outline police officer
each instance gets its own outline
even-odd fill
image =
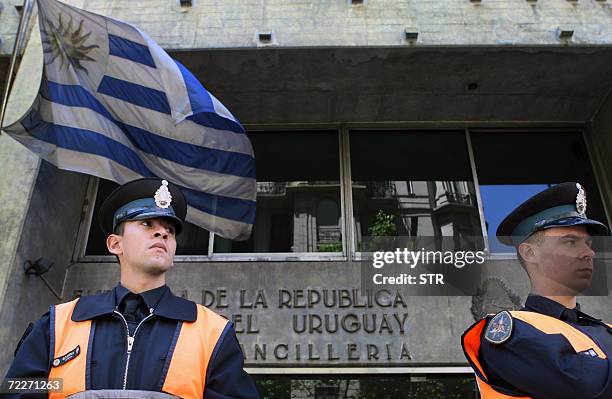
[[[528,274],[531,284],[531,292],[522,311],[503,311],[494,316],[489,316],[470,327],[462,337],[463,350],[475,372],[482,399],[511,398],[568,399],[612,398],[612,327],[581,311],[576,296],[590,285],[593,268],[592,235],[607,235],[606,225],[586,217],[586,194],[579,183],[564,183],[549,188],[527,200],[503,220],[496,233],[500,241],[516,247],[519,261]]]
[[[111,193],[100,208],[99,221],[107,237],[108,251],[118,257],[121,274],[120,283],[107,293],[85,297],[54,306],[33,327],[28,329],[18,347],[7,377],[36,378],[63,378],[63,393],[49,393],[49,397],[63,397],[92,390],[133,390],[149,392],[154,391],[185,398],[258,398],[253,380],[243,369],[243,357],[232,323],[203,306],[174,295],[165,284],[165,274],[172,267],[176,246],[176,235],[180,234],[186,211],[186,203],[182,192],[172,184],[158,178],[144,178],[122,185]]]

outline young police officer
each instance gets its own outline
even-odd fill
[[[202,306],[174,295],[165,284],[165,274],[172,267],[176,246],[176,235],[180,234],[186,211],[185,197],[177,187],[161,179],[147,178],[130,182],[114,190],[101,206],[99,221],[107,236],[107,249],[120,260],[121,282],[109,293],[85,297],[52,307],[23,338],[6,377],[36,378],[63,378],[63,392],[51,397],[62,397],[84,391],[105,389],[149,391],[140,397],[148,397],[155,391],[186,398],[258,398],[253,381],[243,370],[243,357],[232,324],[222,317]]]
[[[586,218],[586,196],[582,187],[576,183],[563,183],[550,188],[532,197],[513,211],[499,226],[496,234],[503,243],[516,246],[518,259],[530,277],[531,292],[522,311],[503,311],[492,317],[485,318],[468,329],[462,337],[463,350],[475,372],[482,399],[501,398],[574,399],[612,398],[612,327],[582,312],[575,297],[590,285],[593,268],[594,253],[591,247],[591,235],[607,235],[607,227],[600,222]]]

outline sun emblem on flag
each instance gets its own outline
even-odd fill
[[[83,29],[83,20],[80,21],[77,29],[73,31],[73,20],[71,16],[66,25],[60,12],[58,26],[55,26],[52,21],[46,19],[43,29],[43,36],[42,41],[45,54],[51,54],[51,58],[44,63],[47,65],[53,63],[58,57],[61,61],[60,70],[65,66],[66,70],[70,64],[76,69],[88,73],[87,69],[81,64],[81,61],[96,61],[87,54],[99,46],[94,44],[88,46],[84,44],[92,33],[90,32],[85,33]]]

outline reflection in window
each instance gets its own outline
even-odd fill
[[[106,237],[102,231],[98,223],[98,211],[104,199],[119,185],[111,181],[100,179],[97,192],[92,221],[86,251],[86,255],[110,255],[106,247]],[[209,232],[193,224],[187,222],[183,224],[183,231],[177,238],[177,246],[176,255],[208,255],[208,250]]]
[[[338,138],[338,131],[318,131],[314,132],[255,132],[249,134],[254,149],[257,172],[257,214],[253,232],[249,240],[244,242],[230,241],[216,236],[214,242],[214,253],[329,252],[342,252],[342,245],[340,199],[340,168]]]
[[[454,237],[452,247],[465,249],[479,246],[474,237],[481,236],[480,221],[465,139],[463,132],[359,132],[350,133],[352,187],[355,235],[358,251],[365,236]]]
[[[341,229],[340,220],[341,222],[340,205],[336,200],[330,199],[323,199],[318,203],[317,214],[317,245],[320,252],[342,252],[341,235]]]
[[[473,376],[453,375],[408,376],[404,375],[392,376],[370,375],[366,376],[349,378],[345,377],[318,379],[308,379],[297,377],[280,377],[256,376],[256,383],[259,394],[263,398],[286,399],[378,399],[385,398],[394,399],[398,398],[413,399],[475,399],[479,397]]]
[[[552,185],[568,181],[580,182],[586,189],[588,201],[587,214],[594,219],[605,221],[606,217],[598,188],[584,142],[580,133],[514,132],[471,132],[471,138],[490,247],[492,252],[503,253],[514,253],[515,249],[499,242],[495,236],[496,231],[501,221],[518,205],[533,195]]]

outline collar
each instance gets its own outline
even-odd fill
[[[159,302],[166,290],[169,288],[165,285],[146,291],[142,292],[139,294],[143,299],[147,308],[147,309],[156,308]],[[114,288],[115,294],[115,305],[119,306],[125,297],[132,292],[129,290],[120,283]]]
[[[168,287],[164,286],[142,293],[144,299],[148,306],[155,308],[153,314],[170,319],[192,322],[196,320],[197,316],[197,308],[194,302],[175,296]],[[117,299],[123,299],[130,291],[119,284],[110,291],[101,294],[81,297],[77,303],[71,317],[72,321],[83,321],[92,319],[99,316],[112,314],[118,305]],[[153,302],[156,306],[149,306]]]
[[[575,309],[569,309],[557,302],[548,298],[538,295],[533,294],[529,294],[529,295],[525,303],[525,309],[550,316],[558,319],[562,319],[563,313],[569,311],[580,312],[580,306],[578,303]]]

